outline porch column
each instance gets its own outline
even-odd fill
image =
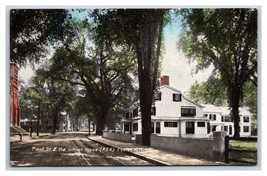
[[[178,126],[178,134],[180,138],[182,137],[181,132],[182,132],[181,127],[181,117],[179,117]]]

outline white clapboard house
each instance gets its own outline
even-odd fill
[[[204,107],[203,112],[205,117],[210,119],[211,132],[218,131],[225,131],[229,136],[233,136],[235,130],[232,116],[230,114],[230,108],[228,107],[218,107],[213,105],[207,104],[209,105],[203,105]],[[251,121],[252,115],[248,110],[248,109],[244,107],[240,107],[239,109],[240,119],[240,137],[250,137],[251,135]]]
[[[151,133],[156,134],[162,136],[185,137],[194,138],[208,138],[210,131],[209,118],[203,115],[203,106],[196,103],[192,101],[187,98],[178,90],[174,88],[169,85],[169,76],[163,76],[161,79],[161,85],[158,92],[155,96],[156,100],[151,110],[152,114],[151,118],[152,120],[152,124]],[[141,134],[142,130],[140,109],[137,103],[132,105],[126,112],[125,116],[121,122],[122,130],[123,133],[129,133],[134,135]]]

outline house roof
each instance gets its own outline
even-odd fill
[[[204,106],[203,112],[206,113],[204,112],[217,113],[221,113],[223,115],[229,115],[231,113],[231,109],[230,107],[226,107],[220,106],[218,107],[210,104],[206,104],[202,106]],[[251,113],[250,113],[247,107],[239,107],[239,111],[240,115],[245,116],[250,116],[253,114]]]
[[[203,105],[204,109],[203,107],[203,112],[208,112],[217,113],[221,113],[222,110],[218,107],[215,106],[211,104],[207,104]]]
[[[221,114],[224,115],[229,115],[231,111],[230,107],[217,107],[221,110]]]
[[[164,86],[160,86],[160,89],[167,88],[179,93],[180,93],[183,98],[188,101],[198,106],[203,108],[204,106],[201,105],[195,102],[194,102],[183,95],[180,90],[179,90],[167,85],[162,85]]]
[[[242,107],[244,108],[239,108],[240,114],[244,116],[250,116],[253,114],[249,111],[248,107]]]
[[[250,116],[253,114],[251,113],[250,113],[246,107],[239,107],[239,114],[243,116]],[[222,115],[229,115],[231,112],[231,108],[229,107],[219,107],[222,111]]]

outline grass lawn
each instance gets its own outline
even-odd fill
[[[257,149],[257,142],[255,141],[242,141],[234,140],[230,140],[229,144],[230,146],[230,148],[235,149],[251,150],[256,151]]]
[[[15,129],[11,127],[10,128],[10,136],[14,136],[15,134],[19,134],[20,132]]]
[[[254,163],[253,165],[257,163],[257,146],[257,142],[255,141],[244,141],[234,140],[230,140],[229,143],[229,148],[232,149],[245,150],[256,151],[256,152],[244,152],[234,151],[230,151],[229,156],[230,159],[236,159],[240,161],[240,160],[246,162]],[[233,162],[233,164],[238,164],[235,162]]]
[[[13,129],[15,128],[10,127],[10,133],[17,133],[17,130]]]

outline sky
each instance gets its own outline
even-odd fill
[[[211,69],[204,70],[197,73],[196,75],[195,72],[196,62],[192,61],[190,63],[190,59],[184,55],[184,53],[178,48],[177,43],[182,33],[182,26],[181,22],[178,20],[168,24],[164,29],[164,49],[162,65],[162,70],[161,75],[168,75],[170,78],[170,86],[171,86],[179,90],[186,95],[188,95],[188,91],[193,83],[197,81],[199,82],[207,80],[211,73]]]
[[[190,62],[189,64],[189,59],[184,56],[183,52],[178,49],[177,45],[180,35],[182,31],[182,25],[179,20],[175,20],[165,26],[163,31],[164,35],[164,40],[163,45],[164,49],[162,54],[163,58],[162,63],[162,69],[161,76],[166,75],[170,76],[170,86],[174,87],[174,88],[178,89],[186,95],[188,95],[188,91],[193,83],[196,81],[204,81],[208,78],[210,74],[210,70],[201,71],[197,74],[194,74],[195,66],[195,62]],[[25,80],[27,82],[32,76],[35,72],[29,67],[21,68],[19,72],[19,79]],[[78,13],[74,11],[72,16],[83,18],[86,16],[86,12],[82,13]],[[52,53],[49,53],[47,58],[51,57]]]

